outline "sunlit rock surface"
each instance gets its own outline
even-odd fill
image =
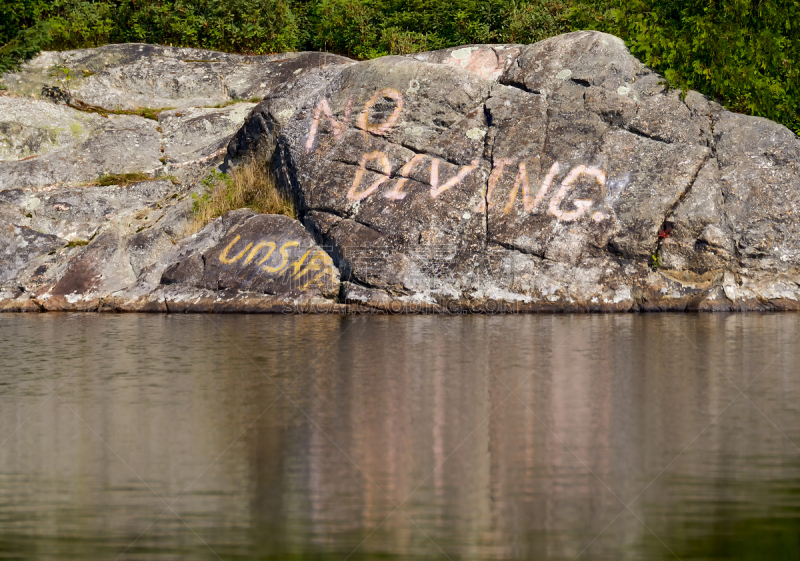
[[[3,77],[10,90],[0,101],[0,234],[5,242],[0,258],[0,308],[11,310],[52,309],[155,311],[390,311],[394,312],[708,310],[799,309],[800,288],[800,140],[785,127],[763,119],[731,113],[698,93],[669,90],[659,76],[632,57],[619,38],[596,32],[576,32],[529,45],[480,45],[360,62],[318,52],[254,57],[144,45],[117,45],[66,53],[43,53],[18,73]],[[295,198],[299,220],[235,210],[194,233],[191,194],[202,192],[201,180],[214,168],[234,166],[250,157],[270,160],[280,187]],[[144,173],[153,180],[112,187],[90,186],[98,175]],[[67,88],[70,104],[52,94],[52,87]]]

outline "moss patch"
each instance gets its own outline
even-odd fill
[[[168,108],[137,108],[128,110],[118,109],[109,109],[85,103],[79,100],[71,100],[69,106],[82,112],[99,114],[107,118],[109,114],[118,115],[128,115],[137,116],[157,121],[161,112],[173,109],[172,107]]]
[[[151,177],[143,173],[127,173],[125,174],[106,174],[87,184],[89,186],[100,186],[123,185],[128,185],[132,183],[147,181],[151,181],[159,179]]]
[[[246,99],[235,98],[215,105],[211,105],[203,106],[205,108],[224,108],[238,103],[242,103],[246,102],[251,103],[258,103],[262,101],[262,97],[252,97],[245,100]]]
[[[180,185],[181,183],[174,175],[165,175],[156,177],[152,177],[144,173],[136,172],[137,173],[115,174],[105,174],[92,181],[82,184],[85,186],[110,186],[115,185],[122,186],[126,186],[130,184],[143,182],[168,180],[174,185]]]

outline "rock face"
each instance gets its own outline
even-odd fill
[[[52,69],[67,65],[77,78],[70,85],[72,98],[110,111],[145,107],[161,109],[156,121],[129,114],[87,113],[45,100],[7,96],[0,98],[0,226],[6,249],[0,257],[1,306],[6,309],[84,309],[150,311],[283,311],[288,310],[487,311],[771,310],[800,308],[800,138],[775,122],[731,113],[697,93],[669,90],[658,76],[631,56],[619,38],[595,32],[575,32],[530,45],[472,46],[357,63],[316,52],[256,58],[142,45],[112,46],[70,53],[45,53],[4,82],[19,96],[53,84]],[[191,193],[199,190],[198,180],[223,161],[230,166],[250,157],[270,159],[280,186],[294,197],[300,221],[243,210],[229,213],[191,236]],[[155,180],[115,188],[84,185],[101,173],[147,173]],[[262,97],[258,105],[235,100]]]

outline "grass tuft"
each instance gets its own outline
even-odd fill
[[[195,231],[200,229],[212,220],[231,210],[242,208],[251,208],[257,212],[268,214],[282,214],[295,219],[296,213],[293,203],[289,197],[279,189],[269,169],[269,162],[260,162],[253,157],[239,164],[229,175],[214,171],[201,182],[207,188],[202,195],[194,195],[193,211],[195,216]]]
[[[134,173],[116,174],[105,174],[92,181],[83,184],[83,186],[110,186],[114,185],[121,186],[126,186],[134,183],[169,180],[174,185],[181,185],[181,182],[173,175],[164,175],[155,177],[139,172]]]
[[[137,172],[138,173],[112,174],[106,174],[87,184],[90,186],[107,186],[116,185],[125,186],[132,183],[157,180],[145,174]]]
[[[207,105],[202,107],[207,108],[223,108],[228,107],[232,105],[245,102],[252,103],[260,103],[263,98],[259,97],[252,97],[247,99],[233,98],[215,105]]]
[[[117,110],[109,111],[109,113],[121,115],[131,115],[138,116],[156,121],[158,121],[159,114],[166,109],[139,108],[131,110]]]
[[[118,115],[126,115],[137,116],[156,121],[158,121],[160,113],[175,108],[151,108],[141,107],[133,109],[107,109],[102,107],[89,104],[77,99],[69,98],[68,105],[74,109],[87,113],[95,113],[107,118],[109,114]]]

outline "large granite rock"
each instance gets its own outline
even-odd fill
[[[16,188],[47,188],[84,184],[106,174],[143,173],[155,177],[169,175],[192,181],[223,160],[226,146],[258,99],[309,70],[352,62],[342,57],[320,53],[298,53],[253,57],[200,50],[137,44],[125,44],[75,51],[42,53],[19,71],[2,77],[8,90],[0,100],[0,190]]]
[[[320,52],[254,57],[141,45],[111,46],[67,53],[44,53],[19,73],[4,77],[13,94],[0,98],[0,228],[7,250],[0,262],[2,309],[84,309],[144,311],[483,311],[771,310],[800,308],[800,140],[786,128],[767,120],[730,113],[698,93],[669,90],[659,76],[632,57],[619,38],[596,32],[576,32],[529,45],[478,45],[356,63]],[[281,188],[294,196],[300,220],[242,210],[229,213],[194,233],[191,204],[200,179],[216,166],[231,167],[251,157],[270,160]],[[71,106],[23,96],[60,83],[51,76],[62,67],[70,68]],[[131,171],[172,178],[111,187],[86,186],[99,174]],[[153,121],[134,115],[79,111],[88,105],[119,111],[139,107],[163,109]],[[263,97],[257,105],[238,100]]]
[[[5,98],[0,99],[0,143],[7,145],[5,160],[0,161],[0,189],[31,188],[43,188],[59,185],[87,183],[105,174],[118,174],[142,172],[154,174],[161,166],[161,141],[157,123],[152,120],[126,115],[113,115],[105,118],[97,114],[88,114],[40,100]],[[25,137],[21,143],[16,140],[16,130]]]
[[[103,308],[127,311],[260,311],[280,312],[317,308],[322,311],[330,311],[340,290],[340,275],[329,256],[314,240],[299,222],[285,216],[258,214],[248,209],[229,212],[211,223],[196,234],[177,243],[143,272],[129,290],[113,296],[103,303]]]
[[[20,72],[5,75],[3,81],[11,90],[21,95],[38,97],[44,86],[60,86],[86,103],[108,109],[163,108],[185,108],[223,104],[233,101],[263,97],[279,84],[313,68],[351,62],[345,58],[325,53],[290,53],[260,56],[246,56],[198,49],[169,47],[144,44],[121,44],[81,50],[43,53],[24,66]]]
[[[275,150],[274,170],[285,186],[296,194],[303,222],[327,246],[346,280],[343,298],[384,307],[387,301],[428,302],[444,309],[473,309],[500,304],[522,310],[772,309],[797,307],[800,294],[794,208],[800,192],[799,139],[779,124],[731,113],[693,91],[684,97],[628,53],[621,39],[596,32],[577,32],[526,46],[472,47],[404,57],[392,57],[336,68],[323,86],[308,87],[309,78],[294,83],[291,118],[277,118],[286,105],[284,92],[271,93],[255,110],[228,149],[234,160],[252,150]]]

